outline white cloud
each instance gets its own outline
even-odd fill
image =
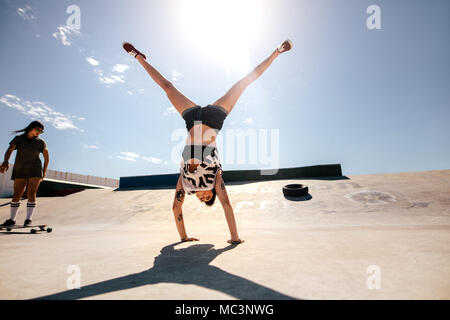
[[[94,71],[97,75],[102,76],[104,75],[103,71],[100,69],[95,68]]]
[[[24,19],[27,20],[34,20],[35,18],[35,17],[31,12],[34,10],[28,5],[27,5],[23,8],[18,8],[16,12],[20,16]]]
[[[84,146],[82,146],[86,149],[98,149],[100,148],[96,145],[90,145],[84,144]]]
[[[120,152],[120,155],[116,157],[118,157],[120,159],[135,162],[139,158],[139,154],[131,152]]]
[[[105,75],[103,71],[100,69],[94,69],[94,72],[99,76],[98,78],[100,82],[108,87],[113,84],[115,84],[119,82],[122,83],[126,82],[124,81],[125,77],[122,75],[117,75],[111,74]]]
[[[140,94],[144,94],[145,90],[144,89],[140,89],[138,90]]]
[[[121,155],[128,157],[134,158],[138,158],[139,156],[139,154],[131,152],[120,152]]]
[[[172,107],[167,108],[163,115],[167,115],[178,114],[178,112],[175,107],[171,106]]]
[[[99,77],[99,81],[103,84],[108,85],[115,84],[119,82],[124,83],[124,77],[122,76],[112,75],[108,75],[110,76],[101,76]]]
[[[183,75],[183,74],[175,70],[173,70],[172,75],[172,81],[177,81],[184,76]]]
[[[129,161],[136,162],[136,159],[131,157],[116,156],[120,159]]]
[[[132,92],[128,90],[127,93],[127,94],[132,95],[134,94]]]
[[[99,61],[92,57],[87,57],[86,60],[88,62],[92,65],[94,66],[98,66],[99,65]]]
[[[78,28],[77,29],[69,27],[64,25],[61,25],[56,29],[59,30],[51,35],[56,39],[60,39],[63,45],[68,46],[72,45],[72,41],[71,37],[75,35],[80,37],[81,33]]]
[[[83,130],[79,128],[73,123],[73,119],[77,119],[77,116],[65,115],[54,110],[43,102],[35,101],[25,101],[18,97],[10,94],[4,94],[0,99],[0,103],[2,103],[8,107],[12,108],[20,112],[30,118],[36,120],[40,120],[46,123],[50,123],[54,128],[61,130],[72,129],[76,130],[83,131]]]
[[[253,123],[253,119],[251,118],[247,118],[243,121],[241,122],[245,124],[249,124]]]
[[[115,84],[120,83],[124,83],[125,81],[125,76],[116,74],[109,73],[106,75],[103,70],[96,68],[95,67],[94,72],[99,76],[98,79],[100,82],[108,87]],[[121,64],[117,64],[112,67],[112,72],[120,73],[124,73],[129,67],[128,65]],[[100,63],[97,63],[99,62],[91,57],[85,59],[93,65],[96,66]],[[127,91],[128,94],[132,95],[132,91]],[[91,61],[87,60],[90,59]]]
[[[161,164],[162,162],[162,160],[154,157],[142,157],[143,160],[153,163],[157,164]]]
[[[129,67],[128,65],[120,64],[116,64],[115,66],[114,64],[112,71],[115,72],[122,73],[126,71]]]
[[[117,156],[117,158],[124,160],[135,162],[138,160],[144,160],[151,163],[156,164],[162,164],[163,162],[163,160],[155,157],[145,157],[133,152],[120,152],[120,155]],[[167,162],[168,161],[164,161],[165,166]]]

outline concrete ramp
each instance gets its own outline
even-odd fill
[[[0,299],[303,299],[450,299],[450,170],[407,173],[351,176],[342,180],[296,179],[227,184],[227,189],[234,211],[240,236],[246,242],[237,246],[228,245],[229,233],[221,205],[218,199],[212,208],[208,208],[191,195],[186,198],[183,210],[188,236],[200,238],[199,242],[180,243],[171,208],[175,189],[119,191],[108,189],[87,190],[64,197],[39,198],[34,222],[52,224],[53,233],[28,234],[25,230],[0,234]],[[309,186],[310,196],[300,199],[285,199],[281,188],[288,183],[301,183]],[[3,221],[9,217],[9,199],[0,199],[0,217]],[[19,223],[25,218],[26,202],[22,202],[18,218]],[[79,281],[82,289],[72,289]]]

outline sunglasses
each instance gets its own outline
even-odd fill
[[[35,128],[33,129],[41,133],[44,133],[44,130],[41,128]]]

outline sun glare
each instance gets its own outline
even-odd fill
[[[183,35],[195,49],[199,51],[209,59],[215,60],[223,64],[228,70],[235,69],[240,71],[249,69],[249,49],[258,39],[262,34],[261,26],[263,10],[262,0],[184,0],[181,11],[181,24]]]

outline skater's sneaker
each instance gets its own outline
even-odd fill
[[[5,227],[14,226],[15,225],[15,221],[10,219],[6,220],[2,225],[0,225],[1,227]]]
[[[25,227],[29,226],[32,222],[32,220],[26,219],[24,222],[23,227]]]
[[[129,54],[136,58],[139,54],[140,55],[146,60],[146,56],[138,50],[131,44],[127,42],[124,42],[123,45],[124,50]]]
[[[279,53],[282,53],[291,50],[293,46],[293,42],[290,40],[285,40],[277,49]]]

